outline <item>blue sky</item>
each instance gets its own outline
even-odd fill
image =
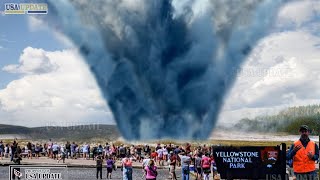
[[[96,83],[76,48],[72,46],[65,36],[54,31],[47,27],[46,24],[28,15],[0,15],[0,123],[30,126],[61,125],[72,125],[90,123],[114,123],[112,115],[101,95]],[[254,117],[258,115],[273,114],[284,108],[292,106],[314,104],[320,104],[320,86],[319,82],[320,78],[320,1],[298,1],[286,5],[280,12],[271,34],[260,41],[254,49],[243,66],[237,80],[226,99],[223,109],[220,115],[219,122],[233,122],[247,116]],[[0,12],[4,9],[3,1],[0,5]]]
[[[41,48],[50,51],[61,50],[67,47],[63,43],[59,42],[53,35],[52,31],[49,29],[38,31],[32,31],[29,26],[28,21],[28,15],[5,15],[0,17],[0,22],[1,26],[0,31],[0,60],[0,67],[4,67],[4,66],[9,64],[18,63],[19,57],[22,53],[23,49],[29,46],[36,48]],[[18,75],[1,71],[0,72],[0,89],[2,89],[11,81],[19,77]],[[42,27],[38,27],[39,29]]]
[[[27,126],[62,125],[74,125],[90,123],[111,123],[114,121],[101,121],[107,118],[106,114],[107,108],[105,103],[100,96],[98,89],[94,83],[87,83],[90,88],[94,90],[92,97],[99,99],[92,103],[94,107],[92,108],[86,106],[88,112],[82,114],[79,109],[84,108],[81,104],[84,103],[73,102],[73,100],[82,96],[75,97],[63,97],[72,91],[77,95],[77,90],[72,89],[79,84],[87,84],[83,81],[90,81],[95,82],[90,74],[83,64],[78,64],[81,58],[72,45],[65,40],[63,36],[52,30],[44,23],[39,22],[36,16],[47,16],[45,15],[33,15],[33,18],[29,15],[2,15],[0,17],[0,94],[4,95],[0,101],[0,119],[1,123],[23,125]],[[34,73],[33,70],[40,70],[32,64],[32,59],[43,58],[39,53],[42,53],[43,57],[56,57],[54,53],[63,55],[57,60],[54,59],[49,61],[57,66],[71,66],[65,69],[65,73],[58,72],[56,73]],[[59,94],[57,99],[65,102],[69,102],[76,107],[76,110],[68,109],[68,103],[67,103],[56,108],[52,106],[44,110],[48,101],[51,103],[55,100],[44,95],[44,90],[50,93]],[[81,66],[80,70],[80,74],[86,76],[82,81],[75,78],[66,78],[69,70],[71,77],[81,76],[78,71],[71,71],[76,66]],[[22,85],[18,87],[11,87],[15,82],[22,83],[27,79],[32,79],[26,83],[30,83],[32,87],[29,90]],[[21,100],[22,108],[17,108],[16,104],[11,107],[6,103],[13,103],[18,102],[17,98]],[[47,76],[51,81],[46,81],[36,82],[36,78]],[[90,89],[84,88],[84,91],[79,90],[80,94],[90,94]],[[4,70],[11,65],[15,66],[16,70]],[[4,10],[4,2],[2,2],[0,11]],[[3,98],[7,95],[17,100],[15,101],[9,98]],[[69,79],[65,82],[63,82],[57,79]],[[60,81],[61,84],[54,85],[55,81]],[[45,90],[53,83],[51,90]],[[20,96],[14,93],[15,92],[19,94],[31,91]],[[69,123],[62,124],[67,118]],[[70,65],[66,65],[62,61],[66,61]],[[40,91],[37,90],[37,84],[39,84]],[[63,92],[59,91],[56,89],[62,89]],[[98,101],[101,105],[96,105]],[[58,61],[61,64],[56,65]],[[87,101],[95,101],[91,99]],[[60,118],[60,121],[55,120]],[[24,102],[29,101],[29,103]]]

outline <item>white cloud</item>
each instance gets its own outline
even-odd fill
[[[51,124],[74,125],[84,123],[114,123],[113,118],[105,102],[101,96],[100,92],[94,78],[87,68],[78,52],[74,50],[69,50],[49,52],[44,50],[29,47],[24,49],[18,65],[9,65],[4,68],[7,72],[23,73],[22,77],[9,83],[5,89],[0,90],[0,111],[1,123],[12,124],[17,124],[31,126],[37,126]],[[72,122],[74,124],[66,124]],[[38,73],[40,71],[43,73]]]
[[[314,18],[316,16],[320,16],[320,2],[315,0],[307,0],[305,1],[296,1],[289,3],[288,3],[282,8],[278,14],[278,25],[283,26],[288,26],[301,27],[304,23],[308,22]]]
[[[58,65],[50,59],[45,51],[41,49],[36,49],[29,47],[28,47],[23,50],[23,54],[20,56],[19,63],[21,64],[17,64],[9,65],[4,67],[3,70],[12,73],[35,74],[48,73],[58,68]]]
[[[315,36],[303,31],[296,31],[294,32],[285,32],[272,34],[261,41],[256,47],[248,58],[239,74],[236,82],[226,99],[224,107],[220,116],[220,123],[225,122],[231,122],[246,117],[252,118],[258,115],[275,114],[280,110],[287,107],[299,105],[320,104],[320,84],[318,83],[320,78],[320,52],[317,46],[320,42],[320,37]]]

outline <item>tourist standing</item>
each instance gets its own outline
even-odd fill
[[[157,166],[156,168],[154,160],[150,160],[148,164],[149,165],[145,167],[146,175],[146,180],[156,180],[157,174],[158,174],[157,171]]]
[[[122,159],[122,166],[121,170],[123,171],[123,180],[132,180],[132,160],[128,157],[126,157]]]
[[[181,152],[179,155],[179,157],[181,165],[182,176],[182,180],[188,180],[190,179],[189,175],[190,177],[190,172],[189,167],[191,162],[191,158],[184,153],[186,152]]]
[[[98,179],[99,178],[99,174],[100,175],[100,179],[102,179],[102,168],[103,160],[100,155],[99,157],[98,155],[96,162],[96,179]]]
[[[107,179],[109,179],[110,178],[111,179],[112,172],[114,168],[115,170],[115,161],[111,158],[113,157],[109,156],[106,162],[107,172]]]
[[[293,159],[293,167],[294,173],[297,177],[297,179],[301,179],[306,177],[308,179],[312,179],[310,180],[316,179],[316,166],[315,161],[317,161],[319,157],[319,148],[316,143],[309,138],[310,131],[308,126],[307,125],[303,125],[299,127],[300,139],[294,142],[294,143],[291,147],[288,154],[287,155],[287,159]]]

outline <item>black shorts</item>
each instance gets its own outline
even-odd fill
[[[58,154],[58,151],[53,151],[53,154],[56,154],[54,155]]]
[[[201,174],[202,172],[202,168],[201,167],[197,167],[196,170],[197,173]]]
[[[208,174],[212,173],[211,172],[211,169],[209,168],[203,168],[203,173]]]
[[[107,167],[107,173],[112,173],[112,169],[113,170],[111,167]]]

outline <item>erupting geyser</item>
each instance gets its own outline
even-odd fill
[[[265,35],[283,1],[279,0],[251,1],[215,1],[201,0],[197,1],[185,0],[142,0],[86,1],[80,0],[68,1],[50,0],[49,5],[49,11],[50,17],[46,17],[50,24],[66,35],[77,45],[94,75],[102,92],[112,111],[118,126],[123,136],[127,139],[153,139],[164,138],[187,139],[207,139],[214,126],[225,95],[235,80],[236,72],[258,40]]]

